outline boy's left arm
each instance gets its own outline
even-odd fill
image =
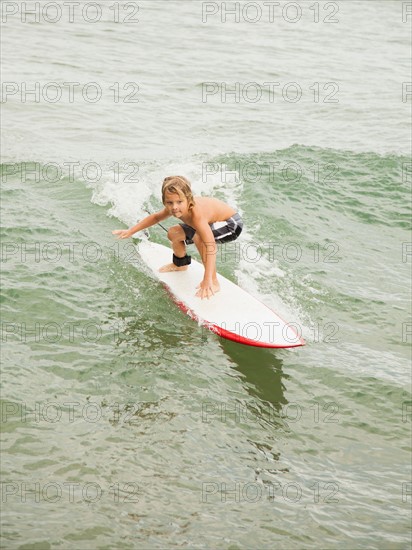
[[[203,279],[199,286],[199,291],[197,294],[202,298],[207,297],[208,298],[214,294],[212,286],[213,275],[214,275],[216,268],[216,258],[217,246],[211,229],[208,223],[202,220],[197,224],[196,231],[205,247],[205,257],[206,257],[204,278]]]

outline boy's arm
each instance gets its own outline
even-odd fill
[[[111,234],[118,235],[119,239],[129,238],[135,233],[142,230],[152,226],[171,216],[165,208],[160,211],[150,215],[146,217],[135,225],[127,230],[114,230]]]
[[[216,265],[216,258],[217,246],[215,241],[214,236],[210,227],[206,220],[200,220],[196,224],[195,228],[197,233],[201,239],[205,248],[205,255],[206,259],[205,268],[204,278],[201,284],[201,288],[212,287],[212,278],[215,271]]]

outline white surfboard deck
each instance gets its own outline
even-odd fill
[[[297,334],[293,324],[289,325],[268,307],[232,282],[219,274],[220,291],[210,298],[201,299],[195,296],[197,291],[196,287],[202,281],[204,274],[204,266],[193,259],[187,270],[163,273],[159,272],[159,267],[172,262],[172,249],[143,239],[135,246],[144,262],[158,279],[162,282],[177,305],[193,319],[220,336],[241,343],[253,346],[269,348],[288,348],[301,346],[305,344],[304,340]]]

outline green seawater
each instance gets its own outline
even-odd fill
[[[410,338],[408,310],[410,255],[408,247],[408,188],[402,180],[402,167],[408,158],[295,146],[272,154],[226,155],[207,159],[239,174],[230,184],[222,181],[214,186],[213,195],[234,200],[246,222],[237,254],[220,254],[219,271],[273,305],[273,300],[286,310],[307,341],[307,346],[294,350],[266,350],[242,346],[216,337],[177,309],[161,285],[152,278],[135,251],[133,242],[115,241],[110,232],[123,224],[110,215],[91,187],[78,180],[63,179],[53,184],[35,176],[35,162],[21,163],[13,175],[9,165],[3,165],[2,220],[2,407],[3,541],[6,548],[146,548],[185,545],[190,547],[375,548],[405,548],[408,540],[410,479]],[[166,244],[167,238],[161,228],[151,228],[150,238]],[[146,205],[159,206],[158,186],[154,183]],[[283,168],[295,161],[303,173]],[[201,172],[200,162],[193,158],[192,169]]]
[[[223,550],[406,550],[411,546],[411,264],[411,139],[410,2],[387,0],[276,2],[205,2],[186,0],[151,0],[96,2],[41,2],[2,2],[1,201],[1,547],[10,550],[218,549]],[[160,189],[164,176],[186,175],[195,193],[220,197],[239,210],[246,224],[239,240],[219,249],[217,270],[273,309],[306,340],[306,346],[292,350],[263,350],[222,340],[181,312],[139,258],[133,241],[115,241],[111,230],[128,227],[161,205]],[[149,239],[168,245],[164,230],[153,226]]]

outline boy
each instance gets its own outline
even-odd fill
[[[220,290],[216,272],[216,243],[223,243],[235,240],[241,233],[243,226],[243,222],[239,214],[231,207],[218,199],[207,197],[193,197],[189,181],[181,176],[172,176],[164,179],[162,187],[162,201],[164,205],[164,209],[148,216],[128,230],[116,230],[112,232],[121,239],[127,238],[138,232],[164,220],[170,216],[174,216],[183,222],[170,228],[168,232],[168,237],[172,244],[173,252],[173,262],[164,266],[158,271],[165,272],[186,270],[191,262],[191,256],[186,255],[186,245],[194,243],[199,251],[205,270],[204,277],[199,286],[196,295],[201,298],[209,298]]]

